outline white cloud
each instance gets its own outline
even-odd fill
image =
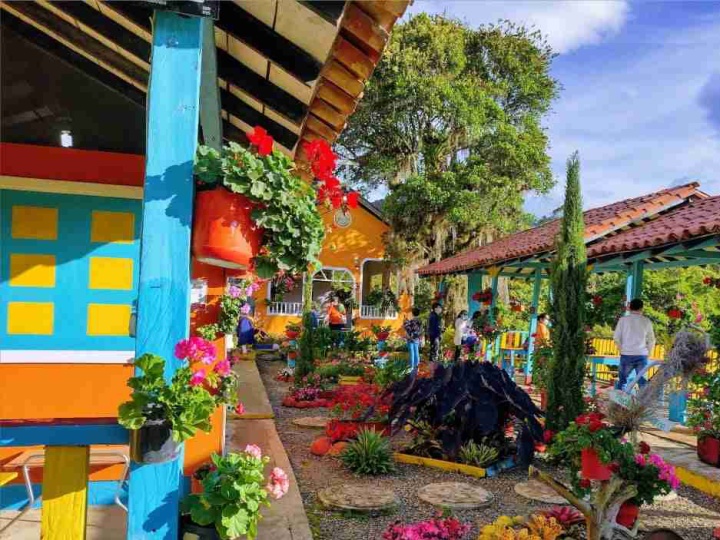
[[[500,19],[505,19],[535,27],[546,35],[555,52],[566,53],[589,44],[597,44],[621,30],[629,15],[629,4],[627,0],[554,0],[540,1],[536,0],[500,1],[458,0],[443,1],[437,0],[417,0],[408,12],[446,13],[465,21],[474,26],[496,22]]]

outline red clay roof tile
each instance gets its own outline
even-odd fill
[[[420,275],[435,275],[459,272],[481,267],[486,267],[520,257],[538,255],[552,250],[560,221],[557,219],[532,229],[519,232],[482,247],[473,249],[425,266],[417,270]],[[705,197],[696,181],[688,184],[621,201],[584,212],[586,232],[586,241],[590,242],[643,218],[651,216],[685,201],[692,196]]]

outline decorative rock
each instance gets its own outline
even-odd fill
[[[566,505],[570,503],[562,497],[547,485],[537,480],[529,480],[531,481],[516,483],[513,490],[519,495],[528,499],[545,503],[557,505]]]
[[[332,445],[332,441],[326,436],[322,436],[315,439],[311,445],[310,451],[313,455],[320,456],[324,456],[330,449]]]
[[[489,505],[493,497],[491,493],[482,488],[467,483],[455,482],[446,482],[429,484],[421,488],[418,492],[418,497],[425,502],[437,507],[447,507],[451,509],[471,509],[483,507]]]
[[[377,487],[350,485],[340,485],[322,489],[318,493],[318,497],[322,504],[328,507],[343,510],[348,510],[358,512],[379,512],[391,509],[397,505],[399,501],[396,495],[393,491]]]
[[[328,456],[338,456],[344,451],[348,444],[348,443],[344,441],[340,441],[333,444],[330,449],[327,453]]]
[[[324,429],[328,421],[328,417],[318,416],[314,416],[310,417],[302,417],[292,420],[292,423],[300,427],[309,428]]]
[[[664,502],[668,502],[677,499],[678,495],[676,491],[672,491],[668,493],[669,494],[656,496],[653,503]]]

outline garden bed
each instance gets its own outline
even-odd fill
[[[396,472],[388,476],[361,478],[346,471],[338,460],[330,457],[315,457],[310,454],[310,445],[318,434],[317,430],[302,429],[292,424],[292,419],[308,415],[306,411],[289,408],[279,408],[276,420],[278,431],[292,463],[313,531],[315,540],[354,540],[360,538],[379,540],[387,526],[399,519],[405,522],[425,520],[433,515],[433,509],[417,497],[418,490],[425,485],[435,482],[476,482],[495,496],[490,506],[476,510],[464,510],[454,513],[461,521],[471,523],[473,528],[466,538],[472,540],[478,536],[480,525],[488,524],[501,515],[526,515],[552,505],[529,501],[517,496],[514,491],[515,483],[527,481],[527,474],[517,469],[511,470],[499,475],[476,480],[464,474],[399,462]],[[720,501],[689,488],[681,487],[677,499],[641,509],[641,520],[647,528],[667,527],[677,531],[686,540],[706,540],[712,537],[712,530],[720,520]],[[396,513],[374,517],[355,517],[321,509],[316,492],[325,487],[349,483],[393,489],[401,500]],[[273,380],[281,362],[266,362],[258,365],[271,401],[276,407],[286,394],[289,384]],[[539,461],[539,467],[554,474],[555,469]],[[397,448],[402,447],[408,440],[398,439]],[[404,432],[397,437],[407,437]]]

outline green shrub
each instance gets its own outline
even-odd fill
[[[498,449],[484,443],[478,444],[471,440],[460,448],[459,457],[460,462],[470,465],[483,468],[489,466],[498,460],[499,453]]]
[[[408,360],[405,358],[393,356],[381,367],[377,367],[374,376],[374,383],[380,387],[385,388],[392,384],[405,378],[409,372],[410,368]]]
[[[388,439],[376,431],[363,429],[359,433],[357,439],[348,445],[342,453],[340,457],[344,465],[354,473],[366,475],[375,475],[386,474],[394,471],[393,453]]]

